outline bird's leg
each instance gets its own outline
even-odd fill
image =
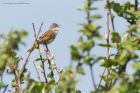
[[[49,52],[50,54],[50,51],[47,45],[48,44],[45,44],[46,48],[46,52]]]

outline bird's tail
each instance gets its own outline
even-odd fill
[[[35,48],[39,48],[39,41],[37,40],[33,45],[27,52],[32,52]]]
[[[34,49],[34,47],[32,47],[26,52],[32,52]]]

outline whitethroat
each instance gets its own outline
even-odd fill
[[[51,43],[52,42],[53,42],[57,35],[59,30],[59,25],[56,23],[52,23],[51,27],[50,25],[48,30],[49,31],[47,31],[40,36],[35,43],[28,51],[28,52],[32,52],[33,50],[39,46],[39,44],[42,44],[46,45]]]

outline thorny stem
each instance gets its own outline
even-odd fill
[[[110,53],[110,47],[109,46],[110,42],[109,38],[110,40],[110,32],[109,25],[110,27],[109,20],[109,12],[107,12],[107,33],[106,31],[107,36],[106,41],[108,46],[107,47],[107,56],[106,57],[108,61],[110,59],[110,55],[109,57]],[[110,81],[107,80],[105,86],[107,91],[110,87]],[[108,80],[108,76],[110,75],[110,68],[107,68],[107,77],[106,77]]]
[[[110,17],[112,26],[113,32],[117,32],[115,30],[114,18],[112,14],[110,4],[109,0],[106,0],[106,2],[108,6],[108,10]],[[117,43],[116,42],[117,52],[119,52],[119,44]]]

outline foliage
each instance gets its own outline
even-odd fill
[[[23,30],[19,31],[20,30],[13,30],[6,34],[1,34],[0,37],[1,42],[0,45],[0,74],[1,78],[0,83],[0,88],[3,93],[9,92],[8,90],[12,93],[52,93],[50,92],[59,93],[82,93],[82,91],[77,89],[76,87],[79,81],[78,80],[77,75],[86,75],[85,66],[90,69],[91,79],[92,77],[91,83],[93,83],[93,87],[90,91],[93,93],[139,93],[140,85],[140,62],[139,58],[140,54],[139,55],[140,45],[140,31],[139,33],[140,14],[138,6],[138,0],[133,0],[134,4],[128,0],[122,4],[113,0],[106,0],[106,4],[103,6],[106,10],[106,21],[107,21],[106,25],[107,29],[103,29],[105,34],[105,36],[99,32],[102,25],[98,25],[95,23],[103,17],[101,15],[96,13],[98,11],[98,7],[92,7],[98,2],[102,3],[102,0],[85,0],[82,8],[78,9],[86,14],[85,21],[80,23],[79,37],[76,43],[70,46],[71,54],[71,59],[75,62],[71,65],[66,67],[65,71],[58,69],[55,63],[55,58],[53,54],[44,50],[39,47],[38,49],[39,57],[34,58],[30,61],[34,64],[34,68],[37,76],[36,80],[30,77],[29,68],[25,66],[28,62],[29,57],[31,53],[29,53],[28,57],[25,59],[17,55],[17,52],[20,51],[20,46],[25,44],[22,39],[27,36],[27,32]],[[121,30],[123,31],[116,31],[116,18],[120,17],[129,23],[127,31]],[[100,81],[98,83],[96,82],[95,73],[93,73],[94,66],[98,64],[102,64],[99,66],[105,70],[101,73],[100,77]],[[9,74],[14,76],[7,86],[3,81],[3,76]],[[106,50],[105,56],[98,55],[92,50],[102,48]],[[19,62],[23,62],[23,68],[19,67]],[[130,73],[126,70],[131,69],[134,71]],[[114,50],[116,52],[111,52],[110,50]],[[9,84],[11,88],[8,88]],[[35,36],[36,41],[36,35]],[[97,42],[100,41],[100,43]]]

